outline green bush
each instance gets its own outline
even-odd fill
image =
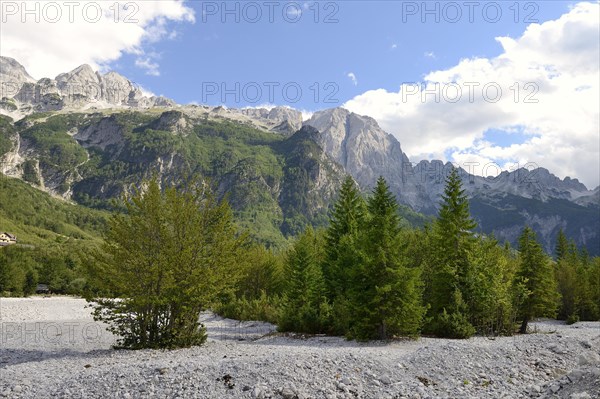
[[[576,314],[571,314],[567,319],[566,321],[567,325],[571,325],[576,323],[580,321],[580,319],[578,315]]]
[[[216,302],[218,295],[233,290],[242,275],[237,264],[247,244],[245,235],[237,235],[228,203],[219,203],[201,182],[192,182],[187,189],[166,188],[162,193],[155,178],[148,183],[145,192],[136,191],[135,195],[125,201],[126,213],[116,215],[111,219],[103,248],[97,255],[97,261],[92,270],[95,284],[113,293],[113,298],[90,298],[94,308],[94,319],[109,323],[109,330],[119,337],[118,346],[132,349],[185,347],[202,344],[206,339],[205,328],[199,324],[198,317],[200,312],[213,306]]]
[[[445,309],[437,319],[434,325],[435,332],[438,337],[458,339],[465,339],[474,335],[476,331],[474,327],[470,323],[465,315],[459,312],[447,313]]]
[[[280,318],[280,313],[281,301],[278,295],[268,296],[263,290],[259,298],[248,299],[246,298],[236,298],[233,294],[214,308],[215,312],[223,317],[245,321],[250,321],[259,320],[277,324]]]

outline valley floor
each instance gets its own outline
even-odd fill
[[[0,348],[0,396],[12,398],[377,398],[525,398],[533,397],[564,398],[600,398],[600,322],[577,323],[569,326],[553,321],[540,321],[531,325],[538,333],[492,339],[481,337],[464,340],[422,338],[416,341],[403,340],[390,343],[359,344],[339,338],[286,336],[274,332],[274,326],[264,323],[227,320],[208,313],[200,315],[210,334],[206,346],[170,351],[151,350],[131,351],[109,349],[115,338],[98,323],[94,322],[84,300],[64,297],[43,298],[34,297],[26,299],[0,298],[0,321],[2,329]]]

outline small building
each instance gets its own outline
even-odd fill
[[[6,232],[0,232],[0,247],[11,245],[16,243],[18,238],[14,235],[10,233]]]

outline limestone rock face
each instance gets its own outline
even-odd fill
[[[100,76],[88,65],[82,65],[70,72],[59,74],[55,79],[60,92],[74,96],[78,95],[93,98],[101,97],[101,93],[96,93],[100,87]]]
[[[238,112],[252,119],[269,125],[273,125],[270,130],[279,132],[290,135],[302,128],[302,113],[299,111],[289,107],[278,106],[271,109],[261,108],[247,108],[239,110],[229,110],[232,112]]]
[[[11,97],[15,95],[20,87],[25,83],[35,83],[35,79],[30,76],[22,65],[18,63],[15,59],[8,57],[0,57],[0,82],[3,82],[1,97]]]
[[[16,104],[10,109],[0,108],[4,113],[17,118],[35,112],[55,111],[66,109],[88,109],[93,108],[102,109],[118,107],[143,108],[159,107],[172,107],[176,105],[174,101],[162,97],[146,96],[138,86],[121,75],[115,72],[109,72],[103,75],[95,71],[88,65],[82,65],[69,72],[60,74],[53,79],[43,78],[36,82],[16,60],[6,57],[0,57],[0,83],[2,87],[2,98],[11,99]]]
[[[120,146],[123,141],[123,134],[122,127],[117,122],[116,117],[112,116],[111,117],[102,119],[97,123],[92,124],[82,129],[76,134],[73,136],[84,148],[97,147],[104,150],[109,146]]]
[[[356,114],[342,108],[336,108],[317,112],[303,124],[315,127],[320,133],[319,143],[328,155],[345,168],[347,173],[353,176],[363,189],[368,189],[372,187],[379,176],[383,176],[401,201],[418,209],[431,206],[414,176],[411,164],[407,156],[402,152],[400,144],[396,138],[382,130],[373,118]]]
[[[275,107],[270,110],[266,118],[277,123],[287,122],[294,131],[300,130],[302,126],[302,113],[294,109],[287,107]]]
[[[169,111],[162,113],[158,120],[152,126],[153,129],[158,130],[169,131],[176,134],[186,134],[190,132],[193,128],[193,123],[182,111]]]
[[[102,76],[101,92],[104,100],[112,104],[117,104],[130,105],[130,99],[138,97],[139,98],[143,97],[142,92],[127,79],[121,75],[115,72],[110,72]]]

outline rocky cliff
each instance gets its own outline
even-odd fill
[[[68,109],[72,110],[87,109],[102,109],[118,107],[148,108],[160,106],[169,107],[176,105],[173,101],[163,97],[145,95],[141,88],[116,72],[110,72],[103,75],[95,71],[88,65],[82,65],[72,71],[60,74],[53,79],[45,78],[35,81],[16,60],[8,57],[0,57],[0,78],[1,96],[0,109],[3,113],[18,119],[25,115],[35,112],[55,111]]]

